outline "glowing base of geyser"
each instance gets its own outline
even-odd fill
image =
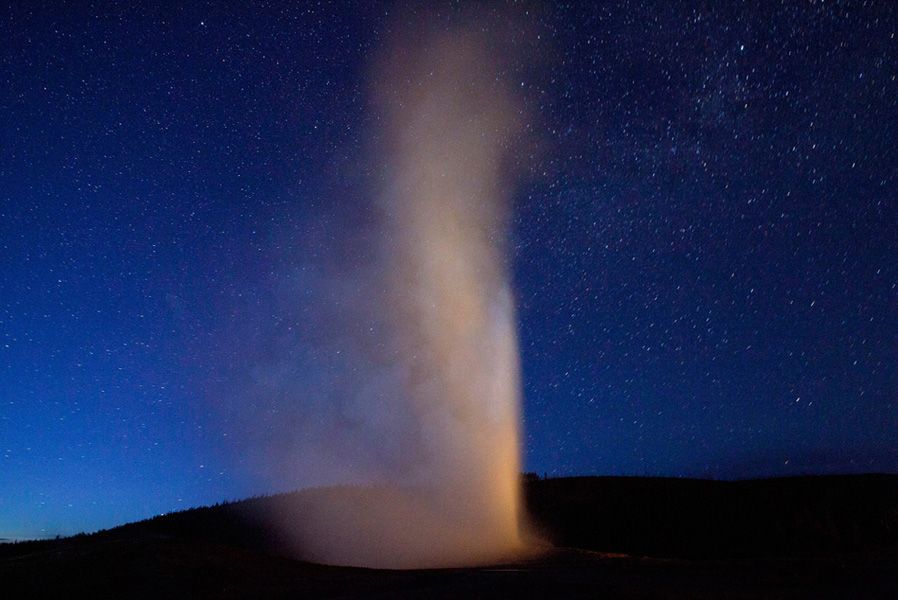
[[[389,485],[335,489],[285,509],[280,518],[300,556],[323,563],[388,568],[411,568],[471,565],[514,558],[527,551],[525,519],[521,508],[519,375],[514,306],[505,248],[512,178],[508,173],[508,152],[521,132],[521,107],[501,75],[496,48],[479,27],[427,33],[425,27],[398,37],[375,66],[372,97],[377,118],[378,209],[383,218],[382,242],[384,303],[392,339],[385,342],[398,382],[385,411],[374,418],[392,420],[409,451],[399,467],[386,467]]]
[[[516,560],[534,553],[533,545],[526,543],[517,522],[512,523],[488,514],[473,518],[470,507],[457,503],[465,499],[448,497],[444,490],[370,486],[312,489],[305,501],[292,500],[279,514],[283,522],[292,522],[291,538],[295,555],[302,559],[322,564],[394,569],[438,568],[482,565]],[[510,505],[503,513],[506,518],[515,508]]]

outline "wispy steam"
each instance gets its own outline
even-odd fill
[[[371,72],[374,183],[365,185],[375,207],[367,217],[345,219],[328,256],[310,259],[273,278],[281,305],[273,312],[287,315],[246,347],[253,360],[247,398],[232,418],[254,426],[256,435],[246,433],[249,463],[283,484],[366,484],[372,486],[312,495],[277,516],[302,555],[329,563],[400,567],[464,564],[495,559],[520,549],[521,520],[519,492],[519,380],[514,303],[505,248],[512,181],[507,168],[508,153],[520,134],[521,106],[501,74],[497,47],[482,28],[444,27],[437,31],[403,29],[380,55]]]

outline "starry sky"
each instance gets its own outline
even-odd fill
[[[529,108],[529,127],[540,143],[526,158],[529,173],[516,190],[511,248],[522,365],[525,469],[547,475],[596,474],[739,478],[813,473],[898,472],[898,164],[893,145],[898,136],[898,9],[890,2],[626,2],[545,4],[523,9],[519,33],[532,51],[508,68]],[[229,392],[228,370],[242,361],[240,342],[259,328],[302,329],[302,319],[283,319],[266,289],[287,264],[327,262],[334,246],[332,221],[364,204],[359,185],[372,126],[366,103],[370,59],[406,6],[378,3],[188,3],[15,2],[0,11],[0,453],[0,538],[33,537],[90,530],[173,510],[272,490],[239,469],[226,418],[209,416]]]

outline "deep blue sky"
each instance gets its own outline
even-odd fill
[[[807,473],[898,471],[898,161],[893,147],[898,136],[898,11],[892,4],[758,3],[622,3],[598,7],[547,6],[530,12],[527,35],[540,35],[540,69],[517,65],[541,149],[516,199],[513,240],[524,383],[525,467],[544,474],[642,474],[730,478]],[[258,274],[289,258],[291,243],[314,256],[317,227],[336,204],[356,202],[342,182],[356,179],[367,137],[365,88],[369,61],[397,10],[384,3],[306,9],[261,2],[242,9],[196,3],[191,8],[18,2],[0,12],[0,439],[0,538],[84,531],[182,507],[267,491],[233,469],[234,460],[208,412],[218,371],[240,358],[239,348],[221,349],[223,323],[234,323],[236,307],[265,303]]]

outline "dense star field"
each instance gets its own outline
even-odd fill
[[[729,3],[619,2],[519,7],[512,44],[527,48],[500,73],[520,90],[529,139],[517,157],[526,176],[514,193],[512,259],[523,384],[523,469],[544,474],[660,475],[736,478],[798,474],[898,472],[898,158],[898,9],[890,2]],[[352,371],[339,344],[320,339],[330,297],[357,297],[355,272],[371,227],[368,183],[373,118],[368,110],[370,54],[390,37],[390,23],[409,7],[367,2],[310,7],[258,2],[238,9],[221,2],[154,6],[17,2],[0,11],[0,381],[0,538],[37,537],[96,529],[180,508],[328,481],[321,474],[301,473],[281,486],[245,466],[249,447],[283,427],[282,414],[315,416],[327,402],[311,393]],[[278,403],[259,404],[229,394],[254,380],[283,380]]]

